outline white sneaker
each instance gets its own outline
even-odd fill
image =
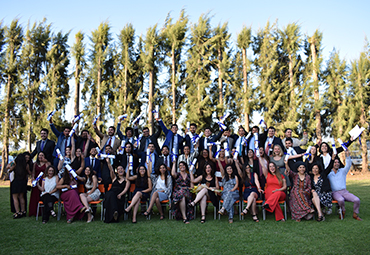
[[[328,211],[327,209],[326,215],[331,215],[332,213],[332,208],[328,208]]]

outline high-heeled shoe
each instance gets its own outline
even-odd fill
[[[241,213],[242,216],[244,216],[248,214],[249,210],[250,209],[245,208]]]
[[[218,214],[223,215],[225,211],[225,208],[221,208],[218,212]]]
[[[88,223],[92,222],[94,219],[94,215],[91,215],[91,219],[88,221],[86,222]]]
[[[257,216],[258,215],[252,215],[252,219],[256,222],[259,222],[259,220]]]

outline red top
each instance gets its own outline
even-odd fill
[[[267,194],[271,194],[273,190],[279,189],[282,188],[282,184],[280,184],[278,179],[276,175],[273,175],[269,173],[268,174],[266,181],[265,192]],[[285,176],[281,175],[282,179],[284,179],[284,177]]]

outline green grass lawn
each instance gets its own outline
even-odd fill
[[[105,224],[98,219],[88,225],[85,221],[78,221],[68,225],[64,216],[59,222],[51,218],[48,224],[42,224],[40,218],[37,222],[34,217],[30,217],[13,220],[10,210],[8,187],[0,187],[0,224],[2,232],[0,239],[1,254],[118,254],[126,253],[135,254],[172,254],[176,253],[183,254],[370,254],[370,179],[360,180],[348,180],[347,185],[348,190],[358,196],[361,200],[360,215],[364,221],[357,221],[352,218],[353,207],[351,203],[346,203],[347,217],[341,222],[336,214],[326,217],[325,222],[308,221],[296,222],[290,219],[286,222],[275,222],[274,215],[268,213],[266,221],[262,221],[262,214],[259,213],[260,223],[253,222],[250,215],[240,222],[237,217],[232,225],[228,223],[227,215],[218,220],[213,220],[213,212],[208,212],[206,224],[200,224],[199,212],[197,218],[186,225],[179,221],[166,219],[161,222],[156,214],[149,222],[144,216],[139,216],[137,225],[127,221],[114,224]]]

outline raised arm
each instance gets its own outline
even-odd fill
[[[212,146],[211,144],[209,147],[208,145],[209,149],[209,157],[211,161],[217,163],[217,160],[213,157]]]
[[[74,160],[75,156],[76,149],[75,144],[75,140],[73,136],[70,137],[71,143],[71,157],[72,161]]]
[[[221,174],[221,175],[223,179],[225,175],[225,171],[222,165],[220,160],[217,160],[217,163],[219,167]]]
[[[113,168],[110,162],[109,158],[104,159],[106,160],[108,168],[110,171],[110,176],[112,180],[112,184],[115,180],[116,178],[116,176],[114,172]],[[128,170],[127,173],[128,175]]]
[[[235,165],[237,169],[238,174],[241,178],[243,175],[243,173],[240,167],[239,161],[238,158],[235,160]]]
[[[93,127],[96,133],[100,138],[101,139],[103,139],[104,136],[101,132],[97,127],[95,124]]]
[[[177,177],[177,173],[176,169],[177,165],[176,163],[176,159],[174,159],[173,162],[172,166],[171,175],[174,176],[172,177],[176,179]]]
[[[266,178],[267,178],[268,172],[268,170],[264,164],[263,165],[262,158],[260,157],[258,157],[260,165],[261,165],[263,174],[265,177]]]
[[[122,140],[126,139],[126,136],[124,136],[120,129],[121,127],[121,120],[120,120],[117,125],[116,130],[117,130],[116,132],[119,138]]]
[[[88,149],[90,145],[90,139],[92,138],[90,134],[88,134],[87,137],[88,137],[87,140],[86,145],[85,143],[84,153],[83,153],[85,158],[87,157],[89,152],[88,153]]]

